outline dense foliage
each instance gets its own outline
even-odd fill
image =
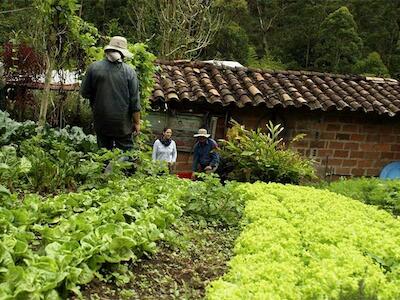
[[[204,59],[233,59],[245,64],[249,63],[268,66],[276,60],[284,63],[289,68],[349,72],[360,72],[368,74],[381,75],[372,68],[362,69],[354,68],[358,61],[366,59],[371,52],[378,52],[391,77],[398,77],[400,64],[399,27],[400,6],[398,0],[339,0],[325,1],[297,0],[293,1],[279,0],[264,1],[256,0],[222,0],[210,1],[194,0],[154,1],[120,0],[106,1],[86,0],[75,14],[95,25],[102,37],[118,34],[127,36],[129,40],[148,44],[152,52],[163,58],[185,58],[200,57]],[[16,37],[29,36],[35,27],[26,28],[26,20],[31,20],[33,0],[1,1],[0,11],[7,11],[0,15],[0,44]],[[261,61],[255,63],[250,48],[256,49],[257,59],[265,58]],[[343,51],[343,57],[337,55],[339,49]],[[67,4],[74,0],[60,1]],[[344,68],[336,63],[343,62]],[[77,8],[75,1],[72,8]],[[327,57],[333,61],[325,61]]]
[[[400,221],[387,213],[337,194],[312,188],[275,184],[255,183],[240,186],[236,192],[245,194],[247,199],[244,219],[245,227],[235,245],[235,256],[230,263],[231,271],[221,279],[212,283],[208,291],[208,299],[395,299],[400,297],[399,273],[400,257]]]
[[[90,282],[103,263],[117,263],[121,261],[134,260],[143,253],[153,253],[156,248],[155,242],[163,237],[164,232],[182,213],[180,199],[185,190],[173,190],[169,188],[172,178],[144,178],[122,181],[110,182],[107,188],[74,194],[61,195],[44,200],[37,196],[27,196],[22,204],[13,197],[3,197],[1,212],[2,225],[1,240],[1,257],[0,262],[2,270],[0,292],[1,298],[47,298],[56,299],[60,297],[65,298],[67,290],[80,294],[76,284],[84,284]]]
[[[108,177],[113,176],[124,168],[132,167],[132,163],[117,163],[122,156],[127,156],[135,159],[136,168],[144,154],[138,152],[134,152],[122,155],[121,151],[107,152],[97,152],[97,145],[94,136],[84,134],[80,127],[69,127],[59,130],[47,127],[41,128],[31,121],[20,123],[9,118],[7,113],[0,111],[0,131],[1,135],[0,142],[1,151],[0,156],[0,184],[4,185],[11,190],[28,191],[43,193],[51,193],[67,190],[76,190],[78,186],[98,184],[107,181]],[[115,163],[114,173],[107,176],[103,176],[103,166],[110,162]]]
[[[344,195],[351,198],[362,201],[364,203],[377,206],[386,210],[396,215],[400,215],[400,184],[398,180],[383,180],[375,178],[361,178],[357,179],[352,179],[335,181],[324,186],[323,187],[333,192]]]
[[[226,167],[227,171],[231,171],[227,176],[231,179],[242,181],[254,182],[258,180],[268,182],[297,183],[303,180],[314,178],[314,169],[310,161],[300,156],[297,152],[287,148],[283,140],[279,135],[283,129],[280,125],[274,125],[270,122],[266,127],[266,133],[260,129],[254,130],[248,130],[239,124],[234,122],[234,125],[227,134],[227,140],[221,140],[221,154],[223,163]]]
[[[92,136],[87,136],[77,127],[60,130],[39,127],[33,122],[18,123],[9,118],[7,114],[1,112],[0,181],[0,299],[64,299],[73,294],[81,295],[80,287],[95,279],[103,281],[113,278],[118,282],[126,283],[129,279],[127,267],[119,264],[124,261],[135,262],[144,255],[153,254],[158,248],[157,242],[163,241],[175,245],[181,243],[175,228],[181,216],[217,226],[236,225],[241,217],[243,205],[241,196],[233,193],[236,184],[221,185],[218,178],[205,176],[198,182],[181,180],[174,176],[167,175],[166,166],[153,163],[146,153],[98,150]]]

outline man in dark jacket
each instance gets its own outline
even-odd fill
[[[206,129],[200,128],[198,133],[193,136],[197,138],[197,142],[194,147],[193,164],[192,168],[193,172],[200,172],[213,173],[217,170],[220,158],[219,159],[219,154],[215,151],[218,146],[215,140],[211,139],[209,134],[208,134]]]
[[[138,134],[140,131],[140,107],[139,84],[136,71],[131,67],[122,61],[125,57],[129,58],[133,55],[128,51],[126,38],[115,36],[105,48],[105,59],[94,63],[89,66],[81,86],[81,95],[85,98],[89,99],[93,113],[95,130],[97,137],[97,142],[100,148],[104,148],[111,149],[115,147],[124,150],[129,150],[133,148],[132,134]]]

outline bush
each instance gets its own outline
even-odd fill
[[[327,189],[333,192],[338,193],[371,205],[375,205],[396,215],[400,215],[400,180],[382,180],[375,178],[359,178],[357,179],[340,180],[331,183],[325,187]]]
[[[271,123],[267,126],[267,133],[263,133],[260,129],[255,130],[247,130],[234,121],[234,125],[229,131],[227,135],[227,140],[221,141],[222,148],[221,153],[222,159],[225,165],[230,165],[233,170],[228,176],[229,179],[241,181],[252,182],[258,181],[288,183],[299,183],[301,180],[314,178],[316,173],[310,161],[302,157],[296,152],[287,148],[284,142],[279,136],[283,129],[279,124],[275,126]]]

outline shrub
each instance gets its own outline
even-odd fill
[[[270,122],[266,127],[268,133],[264,133],[259,129],[255,130],[247,130],[234,121],[234,125],[229,131],[227,135],[227,139],[221,142],[222,146],[221,153],[225,165],[229,165],[234,169],[227,178],[241,181],[254,182],[258,180],[268,182],[270,181],[284,183],[297,183],[304,179],[310,179],[315,177],[315,171],[310,160],[301,157],[297,152],[287,148],[284,142],[279,136],[283,129],[279,124],[275,126]],[[296,139],[301,138],[299,135]]]
[[[371,205],[375,205],[396,215],[400,215],[400,180],[383,180],[375,178],[359,178],[357,179],[340,180],[331,183],[325,187],[326,189],[349,197]]]

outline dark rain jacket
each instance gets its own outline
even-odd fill
[[[135,70],[125,63],[113,63],[105,59],[94,63],[89,66],[89,67],[82,83],[80,92],[83,97],[89,99],[93,112],[95,129],[96,133],[108,136],[113,136],[117,137],[129,135],[133,130],[133,113],[141,110],[140,103],[139,84]]]

